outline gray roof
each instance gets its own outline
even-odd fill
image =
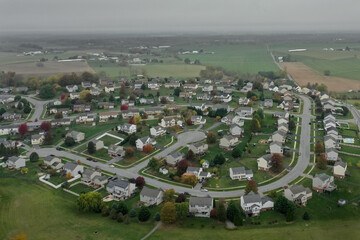
[[[344,168],[348,165],[344,162],[342,161],[338,161],[336,162],[335,162],[334,166],[340,166]]]
[[[306,191],[305,187],[301,185],[293,185],[289,187],[290,191],[294,194],[296,194]]]
[[[261,158],[265,159],[267,162],[271,162],[272,156],[271,158],[271,154],[265,154],[267,155],[263,155]]]
[[[68,169],[72,171],[78,166],[78,164],[73,162],[67,162],[63,167],[64,169]]]
[[[89,177],[95,172],[100,172],[100,173],[102,172],[93,168],[86,168],[83,173],[83,177]]]
[[[210,196],[206,197],[199,197],[191,196],[189,202],[190,205],[192,206],[196,205],[201,206],[210,206],[208,207],[212,206],[213,202],[213,200]]]
[[[146,187],[144,187],[141,192],[140,195],[142,195],[153,198],[156,198],[162,190],[160,189],[153,189]]]
[[[244,203],[248,204],[250,203],[254,203],[261,202],[261,198],[259,194],[256,194],[252,191],[246,195],[243,196]]]
[[[118,179],[114,180],[110,180],[107,185],[107,187],[111,188],[115,186],[125,189],[126,188],[129,186],[130,182]]]
[[[196,172],[194,171],[199,172],[200,171],[200,167],[193,167],[189,166],[187,169],[187,172]]]
[[[278,131],[280,130],[276,131],[273,133],[274,134],[272,135],[279,134],[284,137],[286,136],[286,133],[282,131]]]
[[[245,167],[233,167],[235,168],[231,168],[234,175],[235,173],[236,175],[239,174],[245,174],[246,172]]]
[[[9,157],[8,160],[9,161],[13,163],[14,163],[18,160],[22,158],[15,156],[11,156],[13,157]]]
[[[174,158],[179,158],[180,157],[184,158],[185,156],[185,154],[181,152],[172,152],[174,153],[171,153],[167,156],[170,156]]]
[[[282,147],[282,144],[278,142],[275,141],[275,142],[270,143],[270,146],[275,145],[280,146],[278,147]]]
[[[58,158],[58,157],[51,155],[47,156],[44,158],[45,163],[46,162],[51,162],[54,158]]]
[[[324,182],[325,181],[330,178],[330,176],[324,173],[320,173],[322,174],[315,174],[314,178],[318,178],[322,181]]]
[[[201,142],[196,142],[192,144],[195,148],[198,148],[204,146],[205,144]]]
[[[208,176],[209,172],[205,172],[203,171],[198,175],[200,176],[204,176],[204,177]]]

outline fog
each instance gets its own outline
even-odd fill
[[[304,32],[359,32],[360,18],[358,11],[360,7],[360,1],[356,0],[228,0],[98,0],[0,0],[0,32],[101,32],[134,33],[165,32],[173,32],[182,33],[191,32],[232,33],[251,32],[255,33]]]

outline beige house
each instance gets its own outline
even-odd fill
[[[108,148],[108,154],[111,156],[115,156],[115,157],[119,156],[121,157],[125,156],[125,151],[123,147],[122,146],[114,145],[116,144],[111,144]]]
[[[284,155],[283,154],[282,144],[279,142],[272,142],[270,145],[270,151],[271,155],[276,154]]]
[[[45,138],[44,135],[34,134],[36,135],[32,135],[31,138],[31,144],[34,145],[42,145]]]
[[[101,149],[104,148],[104,144],[103,141],[99,140],[92,140],[93,144],[94,143],[96,151]]]
[[[220,148],[231,149],[233,148],[239,143],[238,138],[235,137],[231,135],[227,135],[220,139],[220,145],[219,143]]]
[[[71,137],[73,138],[75,142],[80,142],[84,140],[85,138],[85,134],[81,132],[73,131],[68,133],[67,132],[66,137]]]
[[[159,126],[154,126],[156,127],[152,127],[150,130],[150,135],[153,137],[158,137],[163,135],[166,134],[166,130],[163,127]]]
[[[347,168],[347,163],[346,163],[342,161],[337,161],[337,163],[336,161],[334,165],[333,172],[334,176],[340,178],[344,178],[346,174]]]
[[[195,143],[194,143],[189,146],[189,150],[192,150],[194,154],[201,155],[201,154],[205,154],[208,150],[208,144],[205,144],[201,142],[197,142]]]
[[[99,114],[99,121],[101,122],[105,122],[109,120],[110,119],[114,119],[118,117],[118,113],[116,112],[102,112],[100,113]]]
[[[286,132],[279,130],[277,131],[275,131],[272,136],[272,141],[276,142],[285,143],[286,139]]]
[[[291,186],[285,186],[284,189],[284,196],[290,201],[291,201],[300,206],[306,206],[308,199],[311,199],[312,197],[312,191],[308,188],[306,188],[301,185],[293,185]]]
[[[269,171],[272,166],[271,165],[271,154],[267,154],[257,159],[258,166],[258,170],[262,170]]]
[[[61,159],[53,155],[50,155],[44,158],[44,164],[45,164],[49,166],[54,169],[60,169],[62,168],[64,164],[62,163]]]

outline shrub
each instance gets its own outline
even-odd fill
[[[135,209],[131,209],[129,213],[129,216],[132,218],[136,217],[137,213]]]

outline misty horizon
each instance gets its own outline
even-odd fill
[[[179,33],[239,34],[280,33],[323,33],[346,32],[359,32],[360,18],[357,11],[360,7],[360,2],[352,0],[339,1],[331,0],[319,0],[315,2],[309,0],[297,1],[275,0],[270,1],[260,0],[253,1],[246,0],[241,2],[232,0],[222,1],[208,1],[202,0],[192,1],[188,0],[180,1],[153,0],[149,1],[137,0],[109,0],[105,1],[81,0],[76,1],[64,0],[60,2],[35,0],[31,1],[19,0],[20,1],[3,0],[0,12],[0,32],[5,33],[60,33],[96,33]]]

